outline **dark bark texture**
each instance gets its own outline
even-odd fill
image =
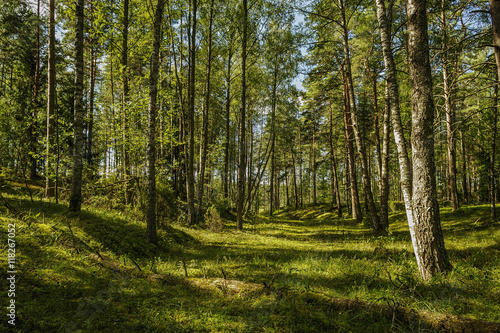
[[[84,0],[76,0],[75,45],[75,74],[74,97],[74,144],[72,174],[72,181],[69,210],[73,212],[81,212],[82,197],[81,194],[83,166],[82,156],[83,144],[83,115],[84,111],[83,104],[83,86],[84,64],[83,32],[84,22]]]
[[[439,209],[436,187],[434,155],[434,135],[433,131],[434,111],[431,70],[429,56],[426,5],[426,0],[408,0],[407,4],[408,12],[408,32],[409,38],[408,42],[410,66],[412,82],[412,113],[413,195],[412,199],[415,224],[415,252],[421,276],[426,281],[438,273],[451,269],[444,243],[440,220]]]

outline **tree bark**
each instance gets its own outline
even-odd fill
[[[124,0],[123,19],[122,46],[121,60],[122,72],[122,108],[121,112],[122,128],[122,158],[123,178],[127,180],[130,176],[130,170],[128,148],[128,127],[127,114],[129,99],[129,85],[128,79],[129,75],[128,60],[128,40],[129,18],[129,0]],[[129,182],[124,182],[124,196],[126,206],[130,201],[130,193]]]
[[[35,66],[33,76],[33,87],[32,110],[29,131],[30,150],[31,154],[29,155],[30,171],[30,179],[34,179],[38,178],[37,166],[38,162],[35,156],[37,149],[37,122],[38,96],[39,87],[40,69],[40,27],[37,22],[36,41],[36,47]],[[37,0],[37,18],[40,19],[40,0]]]
[[[147,152],[148,185],[147,190],[147,214],[146,218],[147,226],[147,238],[150,243],[158,243],[156,220],[156,175],[155,171],[156,157],[156,138],[157,92],[160,48],[161,42],[161,29],[164,5],[166,0],[158,0],[155,13],[153,32],[153,46],[150,63],[149,92],[148,115],[148,129]]]
[[[362,216],[358,192],[357,183],[357,179],[355,161],[355,156],[353,143],[353,139],[351,117],[349,98],[347,91],[347,86],[344,82],[343,87],[343,99],[344,123],[346,139],[349,182],[350,186],[351,202],[352,218],[356,219],[357,223],[362,223]]]
[[[53,154],[54,136],[54,132],[55,94],[56,96],[55,87],[55,74],[56,76],[55,66],[55,0],[50,0],[49,5],[49,25],[48,66],[47,73],[48,71],[47,110],[47,129],[46,136],[47,134],[46,145],[46,176],[45,197],[49,198],[54,196],[54,182],[51,174],[53,166],[51,166],[53,159],[51,155]]]
[[[189,73],[188,96],[188,107],[187,118],[188,138],[186,167],[187,173],[187,221],[188,225],[194,225],[196,222],[196,213],[194,203],[195,178],[194,177],[194,150],[195,142],[194,138],[195,126],[194,118],[195,112],[195,90],[196,56],[196,39],[197,7],[197,0],[192,0],[191,33],[189,37]]]
[[[457,182],[456,151],[455,129],[456,127],[456,112],[454,103],[452,103],[450,81],[448,69],[448,38],[446,20],[446,0],[442,0],[441,14],[442,34],[442,54],[443,76],[443,82],[444,98],[446,118],[447,136],[448,169],[449,178],[448,179],[452,209],[455,210],[459,208],[459,204]]]
[[[75,73],[74,96],[74,132],[72,177],[71,196],[70,194],[69,210],[73,212],[81,212],[82,197],[81,194],[83,166],[82,156],[83,142],[83,87],[84,65],[83,33],[84,21],[84,0],[76,0],[75,31]]]
[[[426,0],[407,0],[408,16],[407,28],[409,37],[408,46],[412,84],[412,116],[413,188],[413,216],[415,220],[415,237],[414,248],[421,277],[426,281],[440,272],[447,271],[451,269],[444,243],[440,220],[439,209],[437,198],[434,155],[434,135],[433,131],[434,111],[431,70],[429,58],[429,50],[427,25]]]
[[[329,98],[329,111],[330,109],[329,116],[329,141],[330,155],[332,171],[333,182],[332,189],[332,209],[334,200],[335,200],[337,207],[338,218],[342,217],[342,213],[341,204],[340,194],[338,182],[337,168],[336,167],[335,152],[333,140],[333,112],[331,100]]]
[[[299,157],[298,155],[299,161],[299,170],[300,190],[300,204],[301,208],[303,204],[303,186],[302,182],[303,178],[302,165],[302,147],[301,134],[301,130],[299,126]]]
[[[95,52],[94,40],[92,37],[90,40],[90,81],[89,102],[89,106],[87,128],[87,148],[86,155],[87,163],[89,168],[95,169],[93,151],[92,147],[93,143],[94,104],[95,87],[95,83],[97,63],[96,50]],[[93,4],[91,0],[90,5],[90,12],[91,17],[90,21],[90,29],[93,30]]]
[[[490,217],[492,221],[496,221],[496,179],[495,181],[496,175],[495,170],[496,148],[497,125],[498,117],[498,85],[495,85],[495,91],[494,104],[492,108],[493,115],[491,144],[490,161],[489,171],[490,171],[489,177],[490,205]]]
[[[292,148],[291,146],[290,151],[291,156],[293,173],[294,197],[294,204],[296,210],[298,207],[299,201],[298,196],[297,177],[296,172],[295,157],[294,159],[293,146]]]
[[[276,167],[275,154],[275,129],[276,109],[277,95],[276,97],[277,89],[277,77],[278,67],[277,60],[275,57],[274,61],[273,82],[272,96],[271,125],[271,168],[270,191],[270,204],[269,215],[272,216],[275,203],[275,193],[276,193],[274,180],[275,180]]]
[[[205,179],[205,174],[208,145],[208,122],[211,88],[211,76],[212,54],[212,33],[214,0],[211,0],[210,8],[209,25],[208,33],[207,62],[206,73],[207,71],[205,86],[205,104],[203,110],[202,128],[201,139],[202,140],[200,150],[200,168],[198,186],[198,211],[201,213],[197,215],[197,220],[199,223],[200,216],[203,209],[203,198]]]
[[[400,173],[400,186],[403,197],[409,227],[411,232],[412,240],[415,240],[414,225],[412,202],[412,174],[410,162],[408,155],[407,143],[405,138],[402,124],[400,111],[399,90],[396,74],[396,66],[394,60],[391,42],[392,7],[394,1],[390,1],[386,12],[385,0],[376,0],[377,10],[377,15],[382,44],[382,48],[386,75],[386,82],[388,91],[389,105],[391,115],[393,131],[397,150]]]
[[[365,205],[367,205],[370,216],[372,226],[375,231],[383,230],[383,227],[380,222],[373,197],[371,186],[371,177],[369,172],[365,146],[360,135],[357,114],[357,110],[352,77],[349,44],[348,39],[349,39],[347,22],[345,13],[344,0],[339,0],[339,2],[341,13],[341,23],[343,31],[343,37],[342,42],[344,50],[345,64],[345,76],[350,106],[352,124],[357,150],[361,164],[363,178],[365,198]]]
[[[500,78],[500,0],[489,0],[490,8],[490,13],[492,21],[493,38],[493,42],[496,62],[497,72],[496,78],[497,84],[495,91],[494,119],[494,128],[492,142],[491,146],[492,146],[490,173],[491,183],[490,187],[492,192],[491,199],[491,216],[492,220],[496,220],[495,199],[495,195],[496,191],[495,186],[495,172],[494,168],[495,160],[495,150],[497,127],[498,105],[498,86]]]
[[[389,91],[386,84],[385,95],[385,105],[382,125],[383,129],[382,134],[382,149],[379,155],[381,156],[381,163],[380,184],[381,182],[380,191],[380,221],[382,228],[386,229],[389,227],[388,208],[388,203],[390,186],[389,181],[389,144],[390,122],[390,112]]]
[[[460,136],[462,155],[462,184],[463,198],[463,202],[468,203],[469,203],[469,192],[467,182],[467,156],[463,132],[464,131],[460,131]]]
[[[246,71],[248,28],[248,7],[247,0],[242,0],[243,7],[242,34],[242,50],[241,85],[241,102],[240,119],[239,130],[238,147],[239,151],[238,162],[238,173],[237,186],[238,190],[237,199],[237,219],[236,224],[237,230],[243,230],[243,215],[245,196],[245,181],[246,159],[245,129],[246,121]]]
[[[231,68],[232,70],[233,42],[234,32],[230,32],[230,40],[228,54],[227,64],[226,85],[226,99],[225,106],[226,112],[225,117],[225,137],[226,135],[225,143],[224,166],[223,184],[224,192],[224,197],[229,201],[229,170],[230,148],[230,116],[231,94]]]

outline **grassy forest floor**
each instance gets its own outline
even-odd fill
[[[388,235],[378,235],[349,219],[339,219],[325,205],[280,211],[273,218],[257,215],[246,223],[244,232],[236,232],[232,214],[223,214],[223,231],[215,232],[202,228],[189,228],[175,224],[161,224],[158,246],[147,243],[145,222],[122,211],[85,206],[80,215],[68,215],[66,205],[31,200],[24,184],[4,182],[1,190],[12,212],[0,203],[2,258],[7,258],[7,225],[16,222],[16,264],[18,272],[16,290],[16,331],[23,332],[384,332],[459,331],[494,332],[500,331],[500,224],[490,223],[488,206],[466,206],[455,212],[443,207],[441,213],[446,245],[454,270],[427,282],[419,280],[408,229],[403,211],[392,215]],[[0,299],[4,311],[9,302],[4,281]],[[7,281],[6,259],[2,259],[1,280]],[[13,218],[13,210],[24,213],[22,218]],[[33,193],[42,189],[35,184],[29,184]],[[8,326],[4,313],[0,331]]]

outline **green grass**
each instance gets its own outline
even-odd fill
[[[375,309],[380,305],[395,309],[401,308],[500,322],[500,225],[489,223],[487,206],[465,207],[455,212],[443,207],[442,220],[446,245],[454,269],[425,283],[419,279],[404,214],[398,213],[391,216],[391,226],[388,235],[378,235],[349,219],[339,219],[324,206],[282,211],[272,217],[258,216],[246,222],[244,232],[236,232],[233,222],[225,220],[223,232],[210,232],[201,228],[192,229],[176,225],[165,226],[159,232],[160,241],[158,247],[145,241],[145,223],[121,212],[86,207],[80,215],[67,214],[65,205],[31,202],[20,187],[4,194],[11,204],[29,216],[26,220],[13,220],[4,207],[0,207],[2,257],[6,258],[7,224],[15,222],[17,226],[16,246],[18,271],[17,320],[16,330],[20,332],[383,332],[418,331],[426,324],[397,316],[393,317]],[[339,306],[337,299],[359,300],[368,306],[360,307]],[[110,266],[96,261],[96,253],[119,266]],[[9,301],[3,291],[0,298],[2,307]],[[7,270],[3,270],[0,277],[5,281]],[[233,279],[242,282],[234,287]],[[7,326],[4,319],[1,328]]]

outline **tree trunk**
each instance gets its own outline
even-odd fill
[[[122,156],[123,178],[126,179],[130,178],[130,170],[128,148],[128,129],[127,114],[129,98],[129,88],[128,79],[129,75],[128,60],[128,40],[129,18],[129,0],[124,0],[123,19],[122,51],[121,55],[122,77],[122,99],[121,103],[122,108],[121,112],[122,126]],[[124,196],[126,206],[130,201],[130,194],[129,181],[124,181]]]
[[[275,57],[274,62],[273,84],[272,95],[272,99],[271,122],[271,128],[270,132],[271,136],[271,170],[270,193],[271,193],[270,200],[270,209],[269,213],[271,217],[273,215],[273,211],[275,204],[275,182],[274,184],[276,170],[275,151],[275,132],[276,106],[277,98],[276,94],[277,90],[277,60]]]
[[[86,154],[88,166],[95,171],[94,169],[95,167],[92,147],[93,143],[93,134],[94,112],[94,103],[95,85],[96,71],[97,63],[96,65],[97,60],[93,38],[90,43],[91,43],[90,58],[90,80],[89,103],[88,119],[87,128],[87,150]],[[91,19],[91,29],[93,29],[93,19]],[[91,1],[91,14],[92,16],[93,6]]]
[[[314,118],[313,123],[312,143],[311,150],[311,160],[313,175],[312,180],[313,178],[313,205],[317,205],[317,173],[316,152],[316,112],[313,111]]]
[[[490,190],[490,217],[492,221],[496,221],[496,183],[495,179],[496,175],[495,170],[496,146],[497,127],[498,115],[498,85],[496,85],[495,90],[494,105],[492,109],[493,114],[492,133],[491,143],[490,162],[489,188]]]
[[[248,9],[247,0],[242,0],[243,8],[242,37],[242,47],[241,92],[241,102],[240,119],[239,130],[238,147],[239,151],[238,162],[238,173],[237,186],[238,190],[237,199],[237,219],[236,224],[237,230],[243,230],[243,215],[245,196],[245,181],[246,159],[245,129],[246,115],[246,71],[247,49]]]
[[[52,156],[53,152],[54,138],[54,132],[55,94],[56,96],[55,87],[55,77],[56,73],[55,68],[55,20],[54,16],[55,10],[55,0],[50,0],[49,5],[49,21],[48,69],[47,68],[48,76],[47,120],[46,161],[46,178],[45,197],[49,198],[54,196],[54,182],[51,175],[53,167],[51,165],[53,160]]]
[[[232,45],[234,34],[235,33],[231,33],[228,54],[227,64],[226,85],[226,99],[225,106],[226,112],[225,117],[225,137],[226,135],[225,143],[224,166],[223,185],[224,193],[224,197],[229,203],[229,171],[230,149],[230,116],[231,94],[231,76],[232,60],[233,52]]]
[[[40,27],[37,22],[36,41],[36,47],[35,66],[33,78],[33,87],[32,110],[30,124],[29,129],[29,133],[30,149],[31,153],[29,157],[30,167],[30,179],[34,179],[38,178],[37,167],[37,160],[35,157],[37,149],[37,122],[38,96],[39,85],[40,69]],[[37,0],[37,18],[40,19],[40,0]]]
[[[456,113],[455,106],[451,99],[451,93],[452,89],[450,86],[450,79],[448,71],[448,40],[445,8],[446,10],[446,0],[442,0],[441,12],[442,34],[442,55],[443,77],[443,81],[444,97],[446,118],[447,136],[448,169],[449,178],[448,179],[452,209],[455,210],[459,208],[457,181],[456,152],[455,130],[456,124],[455,125]]]
[[[207,59],[208,57],[206,71],[207,73],[205,85],[205,104],[203,110],[201,141],[200,154],[200,168],[198,186],[198,211],[201,213],[197,215],[197,220],[199,223],[200,216],[203,209],[203,198],[206,162],[208,146],[208,121],[210,101],[211,75],[212,49],[212,33],[214,0],[211,0],[209,22],[208,36]]]
[[[439,207],[437,199],[434,156],[434,135],[433,131],[434,111],[431,70],[429,56],[426,4],[426,0],[408,0],[407,6],[408,10],[408,19],[407,28],[409,37],[408,46],[412,84],[412,118],[413,186],[413,196],[412,200],[415,223],[415,252],[421,276],[424,280],[428,280],[439,272],[447,271],[451,269],[444,243],[440,220]]]
[[[356,219],[357,223],[362,223],[362,216],[358,193],[355,160],[352,129],[350,108],[349,97],[347,91],[347,86],[344,82],[343,87],[343,99],[344,103],[343,107],[344,113],[344,123],[346,139],[347,150],[348,172],[350,186],[351,202],[352,218]]]
[[[81,194],[83,163],[82,159],[83,139],[83,95],[84,57],[83,40],[84,14],[84,0],[76,0],[75,23],[75,73],[74,96],[74,132],[72,177],[71,196],[70,194],[69,210],[73,212],[81,212],[82,197]]]
[[[401,118],[399,96],[399,89],[396,74],[396,66],[394,60],[391,42],[391,34],[392,12],[393,0],[389,2],[387,13],[384,0],[377,0],[377,15],[382,44],[382,48],[385,68],[389,102],[394,136],[397,149],[400,172],[400,187],[403,197],[409,227],[415,247],[415,241],[414,224],[412,202],[412,175],[406,140],[404,134]]]
[[[158,243],[156,221],[156,176],[155,172],[156,156],[156,152],[155,141],[156,137],[157,91],[159,64],[159,60],[161,40],[161,29],[163,13],[163,9],[165,4],[165,0],[158,0],[155,13],[153,31],[154,35],[153,40],[153,48],[150,63],[149,92],[148,115],[148,129],[147,152],[148,185],[147,190],[147,238],[150,243]]]
[[[294,197],[294,205],[296,210],[298,207],[299,202],[298,195],[297,178],[296,174],[295,157],[294,159],[293,147],[290,148],[290,149],[292,164],[293,173]]]
[[[461,146],[462,154],[462,182],[463,200],[465,203],[469,203],[469,192],[467,182],[467,156],[464,138],[463,131],[460,131]]]
[[[341,204],[340,194],[338,182],[337,168],[336,167],[335,152],[333,140],[333,111],[331,101],[329,98],[329,110],[330,108],[329,117],[329,141],[330,155],[332,170],[333,183],[332,188],[332,209],[334,200],[335,200],[337,207],[338,218],[342,217],[342,213]]]
[[[344,50],[345,64],[345,76],[350,105],[352,124],[358,154],[360,159],[363,178],[365,198],[365,205],[367,205],[373,229],[377,231],[383,229],[380,223],[379,217],[376,208],[371,188],[371,177],[368,169],[368,165],[365,147],[359,132],[359,127],[357,117],[357,109],[351,71],[351,66],[350,53],[348,39],[349,39],[347,22],[345,14],[344,0],[339,0],[339,3],[341,11],[341,23],[343,31],[343,37],[342,41]]]
[[[299,126],[299,171],[300,189],[300,205],[302,208],[303,202],[303,186],[302,182],[303,178],[302,169],[302,149],[301,134],[301,130]]]
[[[493,42],[496,62],[497,69],[497,73],[496,77],[497,85],[495,91],[494,119],[494,128],[492,140],[492,147],[490,172],[491,172],[490,176],[491,180],[490,181],[491,185],[490,185],[492,193],[491,204],[491,216],[492,220],[496,220],[495,199],[496,194],[495,183],[495,172],[494,168],[495,160],[495,151],[497,127],[498,105],[498,86],[500,78],[500,0],[489,0],[490,8],[490,13],[492,21],[493,38]]]
[[[389,91],[386,84],[385,95],[385,104],[382,127],[383,125],[382,140],[382,149],[379,155],[381,156],[380,191],[380,221],[382,228],[386,229],[389,227],[388,210],[388,203],[390,186],[389,181],[389,144],[390,122],[390,112]]]
[[[187,173],[187,221],[188,225],[194,225],[196,222],[194,202],[194,191],[195,187],[194,170],[194,150],[195,142],[194,138],[195,126],[194,118],[195,112],[195,86],[196,52],[196,39],[197,7],[197,0],[192,0],[192,7],[191,32],[189,37],[189,73],[188,96],[188,109],[187,116],[188,138],[186,167]]]

